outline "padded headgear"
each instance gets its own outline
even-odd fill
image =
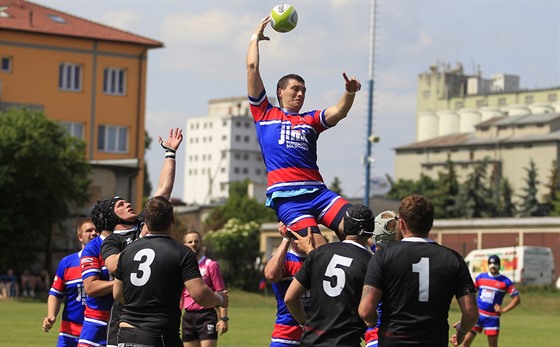
[[[352,235],[373,234],[374,224],[374,215],[370,208],[364,205],[356,204],[348,208],[344,217],[344,235]]]
[[[500,258],[496,255],[491,255],[488,259],[488,264],[497,264],[498,266],[499,267],[501,263]]]
[[[98,200],[91,211],[90,216],[94,224],[97,231],[100,232],[104,230],[114,231],[115,227],[119,224],[124,224],[128,225],[135,224],[135,222],[130,222],[118,217],[114,211],[114,206],[116,202],[124,199],[118,196],[116,196],[110,199]]]
[[[397,213],[391,210],[387,210],[378,214],[375,219],[374,240],[376,245],[380,245],[385,246],[395,241],[398,216]]]

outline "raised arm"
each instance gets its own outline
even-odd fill
[[[269,37],[264,36],[264,30],[268,23],[271,21],[270,16],[266,16],[258,25],[255,33],[251,36],[246,59],[247,73],[247,83],[248,95],[255,98],[259,96],[264,89],[264,84],[261,77],[259,69],[259,62],[260,58],[259,51],[259,41],[270,40]]]
[[[162,138],[158,136],[159,143],[166,151],[164,163],[160,176],[157,190],[153,196],[162,196],[169,200],[170,198],[174,183],[176,167],[175,158],[175,153],[179,147],[183,139],[182,130],[178,128],[171,128],[168,139],[164,142]]]
[[[280,244],[272,256],[267,263],[264,270],[264,275],[267,280],[274,283],[279,282],[282,278],[284,265],[287,252],[290,244],[290,240],[287,234],[286,229],[284,223],[279,222],[278,229],[280,234],[283,238]]]
[[[345,91],[335,106],[330,107],[325,110],[325,117],[326,121],[330,126],[334,126],[341,120],[346,117],[353,104],[355,93],[361,89],[361,85],[359,81],[354,77],[349,79],[345,73],[343,73],[343,77],[345,81]]]

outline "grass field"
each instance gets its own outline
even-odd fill
[[[500,347],[560,347],[560,292],[524,292],[521,287],[522,303],[516,309],[503,316],[499,343]],[[230,294],[230,306],[229,313],[230,319],[229,332],[219,338],[219,347],[268,346],[270,334],[275,317],[276,304],[273,296],[266,297],[262,295],[242,292],[233,290]],[[49,333],[42,332],[41,328],[42,320],[46,312],[46,302],[27,300],[2,300],[0,304],[0,347],[47,347],[55,346],[57,337],[58,321],[55,329]],[[453,303],[449,319],[450,325],[459,319],[460,313],[457,306]],[[486,337],[479,334],[472,345],[478,347],[487,346]]]

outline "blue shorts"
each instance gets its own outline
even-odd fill
[[[55,346],[60,347],[76,347],[78,344],[79,336],[75,336],[65,333],[60,332],[58,338],[57,345]]]
[[[491,315],[483,314],[485,313],[479,311],[479,318],[475,326],[472,330],[478,333],[484,331],[485,335],[491,336],[495,336],[499,335],[500,325],[500,316],[496,315],[495,316]]]
[[[318,223],[323,225],[339,234],[338,228],[343,218],[346,211],[350,206],[349,202],[331,190],[324,188],[311,193],[284,198],[274,198],[274,205],[278,218],[293,231],[297,232],[302,236],[307,235],[307,230],[310,226],[313,233],[320,233]]]
[[[84,321],[78,344],[78,347],[92,347],[105,346],[107,343],[107,323],[102,321],[89,318],[85,318]]]

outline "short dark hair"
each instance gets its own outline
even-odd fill
[[[173,205],[164,197],[160,196],[156,196],[148,200],[143,210],[146,225],[149,231],[158,232],[162,232],[167,231],[174,222],[173,213]]]
[[[285,89],[289,82],[292,79],[304,84],[306,84],[305,83],[304,79],[300,76],[296,74],[289,74],[284,76],[278,81],[276,90],[281,89]]]
[[[432,202],[424,196],[418,195],[410,195],[402,199],[399,209],[399,218],[403,220],[408,228],[413,234],[420,235],[427,235],[430,231],[433,225],[434,217],[434,208]]]

